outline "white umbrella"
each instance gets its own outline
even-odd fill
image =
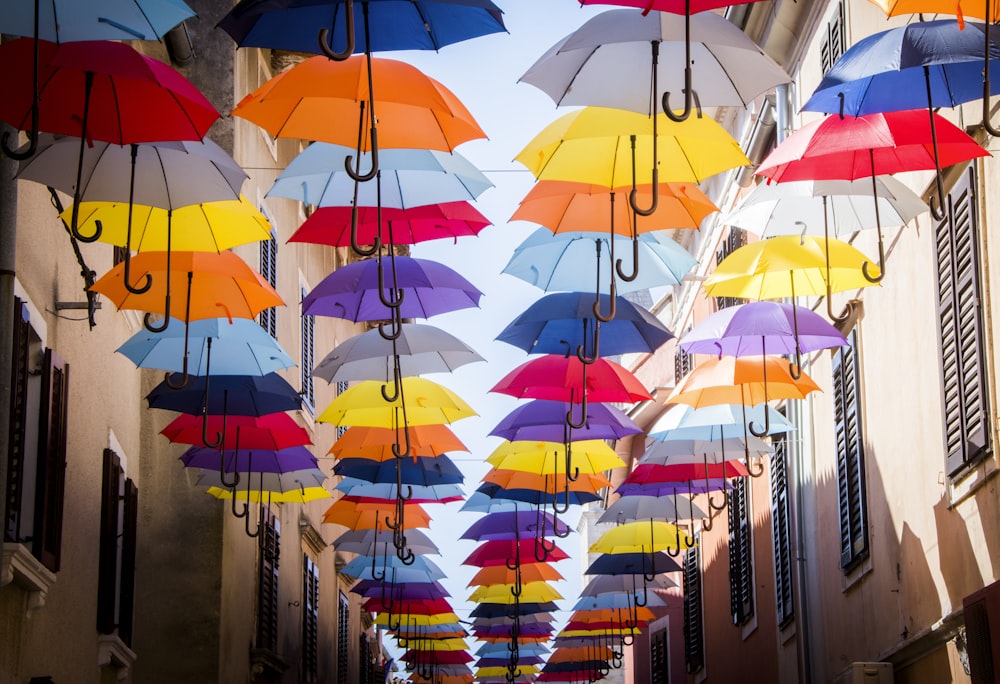
[[[699,507],[690,499],[685,496],[661,496],[640,495],[621,497],[606,510],[597,521],[598,524],[619,524],[647,519],[676,523],[679,520],[699,519],[709,515]],[[680,482],[677,489],[682,490]]]

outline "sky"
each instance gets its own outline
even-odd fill
[[[581,7],[576,0],[494,0],[502,8],[509,33],[487,36],[443,48],[440,52],[398,52],[384,55],[411,63],[452,90],[477,119],[489,140],[467,142],[457,149],[487,175],[496,187],[486,191],[475,204],[494,224],[475,237],[433,241],[414,246],[411,255],[443,262],[463,275],[484,293],[479,308],[433,317],[426,322],[447,330],[478,351],[488,362],[467,365],[451,373],[425,376],[458,392],[480,415],[451,425],[472,452],[449,454],[466,476],[464,490],[471,495],[489,468],[483,461],[502,441],[487,435],[500,419],[523,402],[487,391],[510,370],[532,357],[515,347],[493,340],[503,328],[545,292],[501,272],[517,245],[538,227],[532,223],[507,221],[536,179],[513,158],[542,128],[572,109],[558,108],[549,97],[534,87],[516,81],[549,47],[592,16],[610,7]],[[459,513],[460,504],[426,506],[433,518],[429,534],[445,555],[431,558],[449,575],[443,582],[452,595],[451,601],[461,619],[467,619],[472,605],[465,600],[473,589],[465,587],[476,569],[459,565],[479,544],[456,539],[483,514]],[[574,557],[555,565],[567,580],[553,584],[567,600],[558,602],[563,609],[571,608],[579,592],[582,569],[579,537],[574,533],[559,545]],[[580,510],[575,506],[563,517],[574,526]],[[470,647],[475,649],[477,642],[469,640]]]

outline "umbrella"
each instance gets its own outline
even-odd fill
[[[242,471],[236,470],[230,471],[239,473],[246,482],[248,491],[256,491],[285,493],[295,490],[322,487],[327,475],[314,466],[306,469],[279,471],[266,471],[256,469],[253,463],[253,452],[248,450],[246,463],[252,469]],[[223,476],[217,467],[199,470],[195,484],[203,486],[233,488],[233,485],[224,481]]]
[[[510,539],[506,540],[489,540],[477,547],[461,564],[477,567],[492,567],[506,564],[516,557],[530,558],[536,543],[535,539],[525,539],[517,540]],[[556,562],[570,557],[561,549],[556,547],[549,552],[547,562]]]
[[[429,457],[416,457],[395,462],[381,462],[360,458],[341,458],[335,465],[333,471],[335,475],[363,480],[373,483],[393,482],[399,477],[402,483],[425,486],[445,484],[456,484],[464,481],[464,476],[457,466],[445,455]]]
[[[736,226],[765,238],[789,234],[814,234],[822,232],[824,226],[829,226],[833,237],[849,236],[857,231],[876,226],[879,221],[883,227],[902,226],[927,210],[927,205],[911,190],[901,182],[890,176],[877,176],[875,182],[875,202],[872,201],[872,184],[866,181],[824,180],[793,181],[776,184],[760,183],[741,201],[735,210],[720,218],[721,223]]]
[[[430,600],[449,597],[450,595],[446,588],[437,581],[427,583],[393,584],[371,580],[361,580],[351,588],[350,592],[368,598],[388,596],[401,601]],[[341,536],[358,535],[370,536],[371,531],[350,531]],[[423,534],[416,531],[412,534],[426,538]],[[340,544],[337,544],[338,550],[343,550]]]
[[[380,525],[384,526],[383,520],[385,516],[392,513],[395,507],[395,501],[386,501],[381,504],[366,504],[353,501],[348,498],[341,498],[328,508],[323,517],[324,523],[341,525],[353,530],[363,529],[368,530],[373,529],[377,531]],[[407,515],[404,522],[405,529],[424,528],[429,527],[430,515],[418,504],[408,504],[407,509]]]
[[[309,433],[284,411],[260,416],[212,415],[201,418],[188,414],[181,414],[167,425],[160,433],[172,442],[199,446],[203,444],[203,426],[208,433],[223,433],[223,442],[216,448],[225,450],[236,449],[259,449],[278,450],[312,443]]]
[[[649,553],[666,550],[672,546],[677,535],[675,525],[660,521],[640,521],[620,525],[602,534],[589,548],[589,552],[594,553],[618,554],[629,553]],[[688,543],[685,548],[693,545]]]
[[[406,566],[393,555],[387,555],[384,559],[386,569],[390,568],[394,569],[396,582],[403,583],[409,583],[413,582],[424,583],[441,579],[445,576],[443,572],[423,556],[414,556],[414,566]],[[357,556],[339,571],[346,576],[361,579],[380,579],[373,570],[372,559],[362,556]]]
[[[383,221],[392,237],[393,244],[411,244],[431,240],[476,235],[492,222],[468,202],[461,201],[416,206],[408,209],[361,207],[357,208],[356,241],[361,244],[373,244],[377,238]],[[318,207],[289,238],[289,242],[303,242],[334,246],[347,246],[351,244],[351,233],[353,206]]]
[[[492,498],[484,492],[477,489],[472,495],[468,497],[461,508],[460,512],[482,513],[487,514],[495,512],[507,512],[534,513],[535,507],[529,503],[499,498]]]
[[[334,487],[335,491],[343,492],[351,497],[369,501],[392,501],[398,498],[400,490],[405,486],[407,494],[403,501],[411,503],[444,503],[463,500],[465,494],[457,484],[406,485],[402,482],[376,482],[350,477],[345,477]]]
[[[270,48],[311,53],[335,51],[341,58],[354,52],[398,50],[437,50],[444,46],[487,34],[505,31],[500,10],[490,0],[432,0],[415,5],[408,0],[360,1],[364,12],[364,25],[355,27],[353,4],[350,0],[330,0],[326,3],[307,0],[290,0],[277,5],[266,0],[242,0],[217,24],[241,46]],[[319,31],[321,36],[318,44],[316,36]]]
[[[515,408],[488,434],[513,441],[520,440],[563,442],[568,441],[565,417],[572,408],[572,404],[558,401],[534,400]],[[617,439],[643,431],[625,413],[615,407],[603,404],[591,405],[586,424],[581,428],[571,430],[573,437],[580,440],[601,439]]]
[[[598,359],[592,364],[586,365],[574,356],[547,354],[525,362],[511,371],[489,390],[518,398],[529,398],[568,402],[579,402],[585,398],[595,402],[633,403],[650,399],[650,394],[633,374],[618,363],[605,359]]]
[[[576,487],[576,481],[571,481],[570,491],[548,491],[549,485],[543,481],[541,488],[535,489],[507,487],[491,482],[485,482],[477,488],[478,492],[500,501],[519,502],[532,504],[536,506],[545,505],[557,506],[563,511],[567,505],[580,505],[602,499],[592,488],[586,490]],[[497,470],[496,473],[506,473],[512,471],[503,471]]]
[[[450,423],[476,414],[464,401],[448,388],[423,378],[415,377],[402,378],[400,395],[392,402],[387,402],[382,392],[383,385],[375,381],[367,381],[354,385],[343,392],[317,417],[317,421],[347,426],[396,427],[401,407],[406,408],[408,420],[404,425],[420,425]],[[404,394],[410,398],[405,400]]]
[[[944,196],[940,175],[941,168],[990,154],[964,132],[932,111],[928,117],[916,109],[854,116],[831,115],[806,125],[791,134],[760,164],[756,173],[776,182],[797,180],[856,179],[905,171],[934,169],[937,173],[938,199]],[[884,246],[880,229],[877,225],[880,251],[879,273],[884,274]],[[867,279],[878,282],[882,277],[870,273],[866,265],[864,273]],[[930,208],[934,217],[942,218],[932,197]],[[877,197],[877,188],[873,182],[873,197]]]
[[[593,493],[611,484],[602,473],[580,473],[575,480],[564,475],[539,474],[523,471],[492,469],[483,476],[484,483],[498,484],[508,491],[514,489],[533,490],[534,500],[540,505],[544,503],[552,503],[559,514],[566,511],[566,507],[554,506],[559,501],[553,499],[553,492],[547,491],[550,485],[557,490],[562,489],[561,494],[565,494],[567,487],[571,493],[586,492]],[[579,503],[570,499],[569,503]]]
[[[440,372],[450,372],[466,364],[484,360],[477,352],[460,340],[444,330],[429,325],[403,323],[399,337],[394,340],[387,340],[374,329],[350,338],[333,349],[315,368],[313,375],[324,379],[331,383],[345,381],[368,380],[392,380],[394,355],[399,357],[400,371],[403,377]]]
[[[520,594],[516,596],[512,593],[513,585],[504,584],[478,587],[470,596],[469,600],[476,603],[511,604],[520,599],[530,603],[542,603],[564,598],[546,582],[529,582],[522,585]]]
[[[834,320],[840,320],[833,312],[829,300],[832,293],[875,285],[871,278],[866,278],[864,269],[869,259],[848,243],[832,238],[827,239],[809,235],[800,236],[784,235],[751,243],[732,252],[704,281],[703,287],[709,296],[732,296],[750,299],[773,299],[803,295],[826,295],[828,300],[828,313]]]
[[[554,474],[558,472],[559,461],[565,457],[566,445],[561,442],[529,441],[506,441],[491,453],[486,462],[498,469],[518,470],[540,474]],[[580,473],[596,473],[626,466],[624,462],[606,442],[601,440],[586,440],[573,442],[571,449]]]
[[[646,574],[657,575],[681,570],[680,565],[668,554],[661,552],[653,554],[637,553],[601,554],[588,567],[584,574],[622,578],[621,588],[617,591],[627,591],[626,583],[633,579],[629,576]],[[601,590],[588,586],[580,595],[598,595],[607,591],[613,591],[610,586],[601,585]],[[655,588],[667,589],[676,585],[673,581],[663,577],[661,581]]]
[[[716,404],[695,408],[681,403],[669,408],[648,431],[649,439],[661,441],[697,439],[714,440],[745,437],[745,427],[751,422],[758,423],[767,421],[770,425],[769,436],[797,429],[783,415],[766,404],[751,406],[743,404]]]
[[[284,503],[295,503],[302,504],[324,499],[330,498],[329,492],[321,486],[304,487],[296,486],[285,492],[255,489],[249,490],[235,490],[228,487],[210,486],[207,490],[208,494],[220,499],[226,499],[261,504]],[[248,536],[255,536],[254,533],[248,532]]]
[[[618,524],[645,519],[673,522],[676,526],[681,519],[690,520],[707,517],[708,514],[695,504],[692,499],[676,495],[676,489],[674,494],[661,496],[643,495],[623,496],[608,507],[597,520],[597,524]]]
[[[396,444],[399,437],[396,430],[389,428],[359,426],[347,428],[330,449],[330,453],[339,457],[349,456],[385,460],[396,457],[392,454],[391,446]],[[430,424],[407,426],[410,437],[411,452],[415,456],[432,456],[455,451],[468,451],[468,449],[446,425]]]
[[[564,232],[554,235],[546,228],[539,228],[516,247],[512,256],[502,272],[520,279],[545,291],[582,291],[594,286],[598,292],[611,290],[613,261],[609,260],[607,272],[601,269],[602,251],[606,250],[611,259],[616,251],[609,243],[611,237],[585,232]],[[639,273],[635,279],[616,284],[613,291],[625,293],[652,288],[679,284],[683,278],[698,262],[672,238],[647,233],[637,237]],[[597,259],[597,277],[587,270],[580,267],[589,259]],[[618,249],[625,249],[628,239],[614,235]]]
[[[175,376],[158,384],[146,397],[150,408],[157,408],[197,415],[210,414],[214,415],[259,416],[301,408],[301,396],[287,381],[275,373],[262,376],[220,376],[212,379],[210,390],[207,377],[192,376],[187,385],[180,389],[169,386],[168,381],[177,385]]]
[[[553,567],[547,563],[523,563],[518,565],[517,569],[513,570],[505,565],[499,565],[483,568],[477,572],[467,586],[503,584],[513,584],[516,579],[515,574],[520,573],[522,581],[526,582],[541,581],[557,581],[565,578]]]
[[[392,543],[391,531],[385,530],[375,530],[370,529],[350,529],[334,539],[331,543],[339,551],[366,555],[378,544],[386,545]],[[408,545],[415,553],[440,555],[440,550],[432,540],[417,529],[412,529],[407,534]],[[356,593],[362,593],[358,585],[351,589]],[[435,582],[432,586],[440,586]]]
[[[39,38],[56,43],[66,43],[84,40],[159,40],[169,31],[183,21],[196,15],[183,0],[96,0],[82,4],[73,0],[57,0],[40,3],[25,0],[20,2],[6,2],[0,22],[0,32],[11,35]],[[38,10],[38,33],[34,31],[35,10]]]
[[[629,591],[618,593],[606,593],[595,597],[583,596],[573,606],[573,610],[628,609],[635,607],[633,592]],[[656,592],[648,593],[646,608],[663,607],[667,605]]]
[[[547,528],[551,528],[562,537],[568,534],[568,528],[547,512],[542,512],[539,516],[500,512],[484,516],[471,526],[459,538],[480,541],[505,540],[537,536]]]
[[[317,460],[306,447],[299,445],[276,450],[255,448],[251,449],[244,447],[238,450],[209,448],[198,446],[194,446],[186,450],[179,458],[185,466],[191,468],[216,469],[223,473],[243,472],[260,473],[287,473],[293,471],[301,471],[317,468]]]
[[[576,349],[578,357],[592,359],[599,357],[599,338],[592,337],[600,319],[595,318],[593,294],[579,292],[566,293],[552,293],[537,300],[503,329],[496,339],[520,348],[530,353],[564,354]],[[599,327],[607,332],[603,353],[609,355],[636,352],[651,352],[674,337],[661,322],[647,310],[618,296],[615,301],[616,315],[613,320],[601,323]],[[601,293],[598,303],[602,311],[609,307],[610,297]],[[584,344],[594,345],[589,356],[584,354]]]
[[[757,405],[770,399],[801,399],[813,391],[819,391],[819,386],[804,372],[799,379],[791,377],[787,364],[779,357],[745,357],[723,356],[706,360],[685,376],[680,379],[666,400],[667,404],[683,403],[696,408],[717,404],[736,404]],[[767,433],[759,433],[752,425],[749,430],[759,437]]]

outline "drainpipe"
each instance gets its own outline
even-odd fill
[[[12,325],[14,313],[14,294],[17,200],[17,184],[15,176],[18,166],[16,161],[0,153],[0,511],[6,511],[10,417],[11,380],[13,357]],[[17,131],[7,124],[0,122],[0,136],[9,132],[11,140],[16,140]]]
[[[791,133],[791,97],[790,84],[780,84],[775,87],[775,101],[776,143],[779,144]]]
[[[808,425],[804,425],[802,405],[795,407],[795,424],[798,429],[798,439],[794,441],[794,480],[796,584],[797,614],[796,645],[799,682],[805,684],[813,681],[811,657],[811,639],[812,623],[809,610],[810,583],[807,562],[807,552],[813,551],[812,547],[807,547],[806,520],[806,487],[809,482],[813,495],[815,489],[812,469],[807,470],[805,440],[812,437],[811,419]],[[810,396],[807,400],[809,407],[809,416],[811,417],[812,400]]]

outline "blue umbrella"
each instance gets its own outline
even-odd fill
[[[510,500],[499,497],[493,498],[483,491],[478,490],[468,497],[460,510],[461,512],[482,513],[488,514],[499,512],[517,512],[523,514],[535,514],[535,505],[515,500]]]
[[[342,574],[359,579],[376,579],[372,575],[373,560],[384,567],[394,571],[396,582],[426,582],[441,579],[446,575],[438,566],[424,556],[415,556],[408,566],[393,554],[388,554],[384,556],[357,556],[349,562],[340,570]]]
[[[580,505],[602,499],[599,495],[594,493],[579,491],[561,491],[557,493],[536,491],[538,490],[516,488],[508,489],[494,483],[484,483],[475,490],[488,497],[495,499],[527,503],[535,506],[554,504],[562,508],[568,505]]]
[[[353,478],[344,478],[334,489],[350,496],[384,500],[389,501],[396,499],[400,487],[394,482],[386,482],[374,483],[364,480]],[[404,485],[408,498],[425,502],[430,501],[434,502],[446,499],[459,498],[465,495],[463,491],[457,484],[443,484],[430,486],[412,485]]]
[[[650,563],[650,553],[601,554],[590,565],[584,573],[588,575],[635,575],[667,573],[681,570],[681,566],[663,551],[652,554],[652,563]]]
[[[609,258],[604,264],[603,254],[611,255],[609,235],[581,231],[553,233],[545,228],[539,228],[518,246],[502,272],[525,281],[546,291],[579,292],[594,288],[596,292],[610,291],[613,265]],[[654,233],[645,233],[637,237],[639,248],[639,274],[633,281],[617,280],[614,287],[617,292],[624,293],[677,284],[698,262],[672,238]],[[615,236],[616,250],[630,248],[631,238]],[[591,260],[596,260],[596,270],[582,267]]]
[[[408,50],[437,50],[443,46],[492,33],[505,32],[500,9],[488,0],[360,0],[365,14],[365,24],[355,26],[350,0],[286,0],[277,4],[271,0],[242,0],[217,25],[225,31],[242,47],[262,47],[318,54],[332,49],[341,53],[366,52],[371,39],[371,51]],[[330,44],[317,42],[317,34],[321,29],[332,34]]]
[[[649,311],[621,297],[616,298],[616,315],[614,319],[600,324],[600,330],[607,333],[603,349],[599,349],[599,338],[594,334],[599,321],[594,315],[595,295],[589,292],[551,293],[539,299],[503,329],[496,339],[520,348],[532,354],[564,354],[575,350],[582,359],[596,358],[602,353],[608,356],[634,352],[651,352],[673,338],[673,334]],[[598,299],[600,310],[608,310],[611,297],[602,293]]]
[[[202,376],[209,375],[264,375],[296,365],[291,358],[274,339],[256,321],[242,318],[217,318],[190,321],[186,337],[183,324],[169,325],[161,332],[153,332],[143,329],[124,342],[116,351],[124,355],[141,368],[153,368]]]
[[[157,385],[146,397],[150,408],[159,408],[197,415],[239,415],[258,416],[298,409],[302,406],[301,396],[288,382],[274,372],[263,376],[249,375],[233,375],[214,378],[209,392],[206,377],[192,377],[190,382],[182,389],[174,389],[168,386],[166,380]]]
[[[592,610],[621,608],[625,609],[635,607],[635,595],[631,592],[624,592],[614,593],[608,592],[595,597],[585,596],[580,598],[574,606],[572,610]],[[668,605],[654,591],[646,596],[646,607],[663,607]]]
[[[464,482],[464,476],[452,460],[445,455],[430,457],[417,457],[381,462],[363,458],[342,458],[334,465],[334,474],[375,483],[399,482],[403,484],[410,484],[426,486],[445,484],[456,484]]]
[[[535,537],[550,529],[554,535],[557,531],[564,536],[569,533],[568,527],[548,512],[542,512],[538,516],[534,511],[531,515],[515,512],[498,512],[484,516],[474,523],[459,538],[479,541],[506,540]]]

